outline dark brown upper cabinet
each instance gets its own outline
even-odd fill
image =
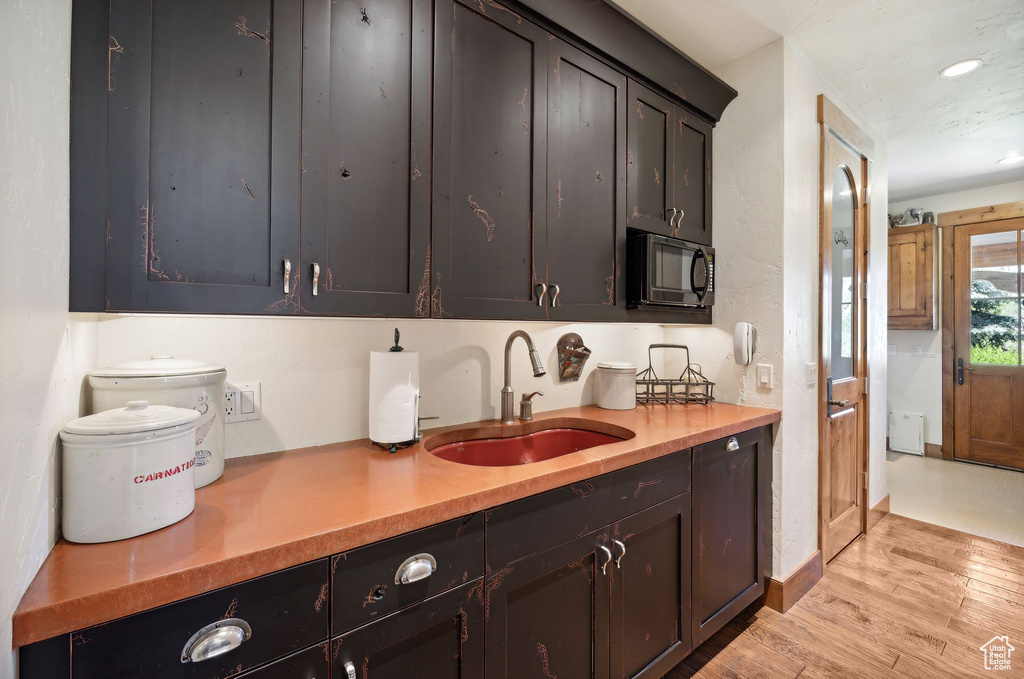
[[[429,316],[430,159],[431,8],[430,0],[380,0],[354,1],[308,0],[304,4],[302,199],[301,307],[304,313],[343,315]]]
[[[695,447],[693,451],[692,547],[693,557],[692,573],[693,609],[692,631],[694,647],[698,646],[765,592],[771,573],[772,538],[770,525],[772,448],[771,427],[764,427]]]
[[[544,277],[545,130],[547,72],[546,53],[548,34],[498,2],[464,3],[458,0],[439,0],[436,4],[435,33],[434,146],[433,170],[434,182],[431,312],[436,317],[542,319],[545,314],[544,300],[538,291]]]
[[[624,317],[625,286],[620,278],[624,273],[626,213],[625,189],[626,119],[626,77],[559,39],[548,41],[547,177],[545,271],[540,280],[547,285],[546,303],[549,318],[562,320],[583,319],[620,319]]]
[[[711,245],[711,126],[687,110],[630,79],[628,87],[628,122],[627,187],[628,225],[633,228]]]
[[[111,1],[109,18],[107,87],[109,107],[105,310],[124,310],[235,313],[295,313],[298,309],[299,199],[299,156],[301,72],[301,8],[298,4],[256,0],[161,2]],[[285,294],[285,261],[292,264],[292,276]]]

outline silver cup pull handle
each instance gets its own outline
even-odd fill
[[[205,661],[227,653],[237,648],[251,637],[252,632],[248,623],[244,620],[236,618],[228,618],[208,625],[193,634],[183,648],[181,658],[182,663],[193,663]]]
[[[284,269],[283,292],[286,295],[290,293],[290,286],[291,268],[292,268],[290,259],[284,259],[283,263]]]
[[[395,584],[409,584],[429,577],[437,568],[437,563],[435,558],[428,553],[421,553],[408,558],[401,564],[396,572],[395,579]]]
[[[346,662],[344,667],[346,674],[346,679],[356,679],[357,676],[355,668],[352,662]]]
[[[730,437],[726,445],[726,450],[732,452],[737,451],[740,447],[736,438],[734,437]]]
[[[317,297],[318,293],[318,287],[320,275],[320,265],[314,262],[312,265],[313,274],[312,283],[312,295]]]
[[[626,552],[626,548],[623,542],[616,540],[612,540],[613,544],[618,547],[620,552],[618,556],[615,561],[617,568],[621,569],[621,560]]]

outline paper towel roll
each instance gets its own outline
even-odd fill
[[[418,412],[419,382],[418,353],[414,351],[391,352],[387,351],[372,351],[370,358],[369,397],[369,437],[374,442],[392,444],[413,440]]]

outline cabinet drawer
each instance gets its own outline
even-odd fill
[[[330,641],[325,641],[316,645],[239,676],[238,679],[330,679]]]
[[[328,635],[328,562],[322,559],[78,632],[72,635],[72,676],[78,678],[153,677],[225,678],[326,639]],[[237,648],[201,662],[182,662],[183,651],[193,634],[208,625],[228,618],[243,619],[251,628],[251,637]]]
[[[481,576],[483,572],[483,513],[474,514],[350,551],[332,558],[333,606],[333,634],[339,634]],[[418,555],[431,555],[437,567],[428,577],[409,583],[396,583],[400,569],[407,561]]]
[[[561,544],[687,491],[690,485],[690,453],[689,449],[497,507],[487,511],[487,565],[489,571],[548,548]]]

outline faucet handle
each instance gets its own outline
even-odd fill
[[[532,398],[538,395],[543,396],[543,392],[537,391],[530,394],[524,394],[521,399],[520,404],[520,412],[519,419],[523,421],[530,421],[533,419],[532,412]]]

